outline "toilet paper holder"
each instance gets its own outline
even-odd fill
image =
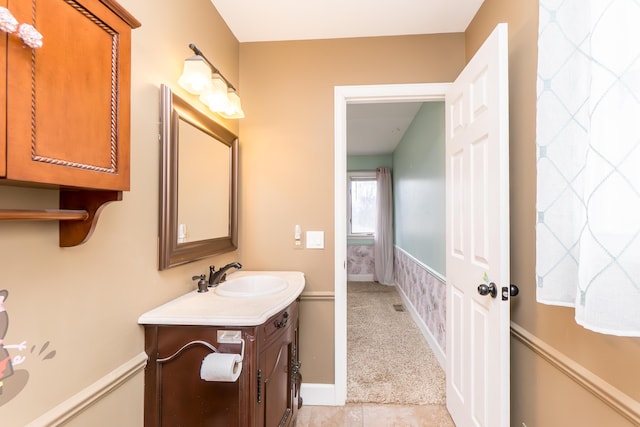
[[[241,358],[241,362],[243,362],[244,356],[245,346],[245,342],[241,335],[241,331],[237,330],[217,330],[217,340],[220,344],[224,343],[233,344],[241,344],[241,350],[240,354]]]
[[[241,331],[227,330],[217,330],[217,339],[218,343],[241,344],[241,353],[240,351],[241,363],[244,359],[245,342],[241,335]],[[193,340],[183,346],[170,356],[163,358],[159,358],[155,361],[158,363],[163,363],[172,360],[185,350],[196,345],[201,345],[207,347],[213,352],[220,353],[218,349],[208,342],[200,340]]]

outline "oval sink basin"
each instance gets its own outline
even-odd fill
[[[216,294],[227,297],[254,297],[270,295],[280,292],[288,287],[288,283],[283,279],[279,277],[267,275],[251,275],[229,280],[222,283],[215,288]]]

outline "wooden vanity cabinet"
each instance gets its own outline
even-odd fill
[[[174,426],[238,427],[261,426],[266,427],[293,426],[300,401],[297,351],[298,321],[298,302],[296,301],[261,325],[244,327],[200,326],[145,325],[145,345],[149,359],[145,372],[145,427]],[[212,351],[199,342],[208,342],[224,353],[241,353],[241,344],[221,344],[216,341],[218,330],[240,330],[245,341],[245,346],[242,372],[236,382],[211,382],[200,379],[200,369],[203,358]]]
[[[43,36],[43,47],[30,49],[16,34],[3,35],[7,41],[0,48],[0,56],[6,63],[6,73],[2,81],[6,108],[2,120],[6,120],[6,130],[0,140],[1,161],[0,177],[17,184],[64,186],[79,188],[106,190],[129,190],[130,84],[131,29],[141,24],[113,0],[49,0],[45,1],[9,0],[4,4],[19,22],[32,24]]]

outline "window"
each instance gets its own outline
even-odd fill
[[[357,237],[374,236],[376,225],[376,198],[377,186],[375,172],[349,172],[348,177],[348,235]]]

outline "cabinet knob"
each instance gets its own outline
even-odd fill
[[[283,328],[287,325],[289,314],[288,316],[288,312],[284,312],[282,317],[284,318],[281,320],[276,319],[274,322],[274,326],[279,329],[282,328]]]

